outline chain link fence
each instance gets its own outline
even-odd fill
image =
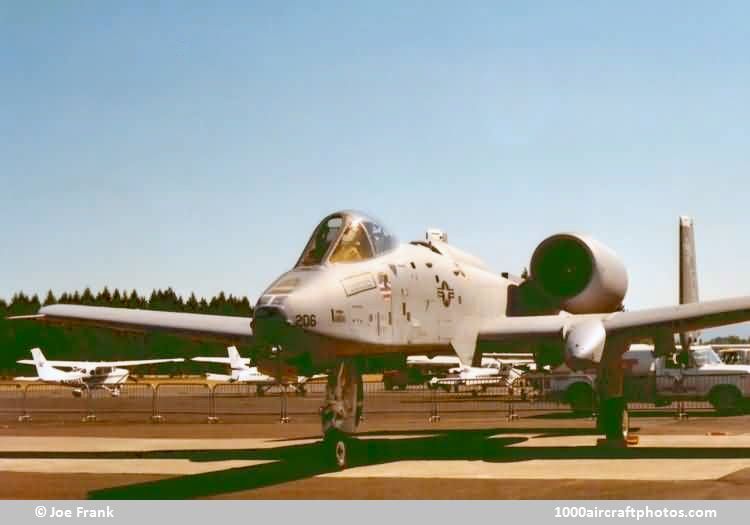
[[[157,382],[143,381],[124,384],[116,390],[94,389],[90,390],[36,383],[0,383],[0,418],[27,421],[111,420],[141,422],[145,421],[196,422],[287,422],[316,420],[325,397],[326,383],[318,380],[299,385],[214,384],[196,380],[181,382]],[[368,381],[363,384],[365,396],[364,413],[366,419],[395,414],[426,418],[431,421],[456,419],[468,417],[513,419],[541,414],[570,413],[586,417],[596,413],[596,399],[592,382],[582,378],[570,377],[561,382],[549,375],[526,375],[510,384],[498,379],[468,381],[443,379],[438,382],[418,384],[388,390],[381,381]],[[628,378],[624,387],[632,417],[661,416],[683,418],[698,412],[715,412],[719,414],[735,414],[743,411],[747,403],[744,392],[750,393],[750,376],[735,374],[696,375],[675,373],[670,375]]]

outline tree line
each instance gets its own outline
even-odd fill
[[[171,288],[154,290],[147,297],[140,295],[135,290],[125,291],[105,287],[96,293],[87,288],[82,291],[64,292],[57,296],[50,290],[42,300],[39,296],[18,292],[8,301],[0,298],[0,376],[37,375],[32,367],[16,364],[17,360],[30,358],[29,350],[34,347],[40,347],[48,359],[98,361],[186,357],[201,355],[226,356],[226,349],[221,343],[197,342],[162,333],[136,334],[117,332],[101,328],[77,326],[70,327],[49,325],[30,321],[7,321],[7,316],[36,314],[41,306],[58,303],[129,308],[250,317],[253,309],[247,296],[226,295],[223,291],[209,299],[199,298],[192,292],[186,300]],[[171,363],[138,368],[137,373],[201,373],[205,368],[187,360],[185,363]]]

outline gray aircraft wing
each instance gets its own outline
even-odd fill
[[[104,327],[123,331],[138,332],[160,331],[178,334],[198,339],[217,340],[225,342],[247,342],[252,339],[251,318],[135,309],[56,304],[42,307],[36,315],[9,317],[9,319],[27,319],[56,324],[79,324]]]
[[[668,329],[673,333],[677,333],[698,330],[713,327],[734,324],[750,320],[750,296],[729,299],[708,301],[658,308],[619,312],[611,315],[603,323],[608,333],[617,333],[635,337],[652,333],[658,330]]]
[[[621,336],[627,339],[652,336],[666,332],[673,334],[738,323],[750,320],[750,296],[728,299],[678,305],[667,307],[618,312],[606,314],[572,315],[565,313],[553,316],[538,316],[499,318],[484,324],[479,330],[476,338],[480,341],[514,344],[532,343],[546,340],[560,341],[568,330],[583,322],[595,320],[600,321],[607,335]]]

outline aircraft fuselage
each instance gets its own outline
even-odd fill
[[[447,245],[439,252],[426,244],[405,244],[385,254],[362,262],[336,263],[294,269],[282,275],[261,297],[256,308],[254,327],[255,335],[281,345],[286,356],[308,352],[314,363],[331,361],[341,357],[354,355],[413,354],[454,354],[453,343],[462,337],[461,331],[468,326],[479,327],[483,321],[505,315],[509,281],[489,271],[469,255],[464,261],[447,254]]]

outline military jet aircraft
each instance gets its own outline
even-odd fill
[[[520,277],[492,272],[483,261],[449,244],[445,233],[431,229],[424,240],[401,244],[382,223],[354,210],[330,214],[316,227],[293,268],[277,278],[259,298],[252,319],[245,318],[95,307],[61,304],[42,307],[34,319],[46,322],[78,322],[131,330],[160,330],[254,346],[260,357],[274,350],[284,364],[296,369],[299,376],[328,371],[327,397],[321,410],[322,428],[331,458],[341,467],[347,466],[351,442],[347,437],[356,430],[362,414],[361,362],[369,356],[457,355],[465,365],[478,365],[484,352],[533,352],[539,366],[566,363],[575,370],[597,365],[599,402],[598,427],[608,440],[624,441],[628,433],[628,418],[623,392],[621,357],[634,339],[653,338],[658,353],[674,353],[674,334],[685,334],[687,341],[691,331],[750,320],[750,296],[631,311],[623,309],[628,280],[624,265],[612,250],[588,236],[572,233],[555,234],[542,241],[532,254],[528,273]],[[685,242],[681,256],[681,297],[689,299],[695,271],[691,242]],[[681,239],[692,241],[692,228],[681,228]],[[259,367],[273,375],[275,366],[259,361]]]
[[[33,360],[22,360],[16,361],[20,364],[35,365],[38,375],[33,377],[15,377],[13,381],[32,382],[39,382],[69,386],[73,388],[72,392],[74,396],[80,397],[85,389],[89,391],[96,389],[106,390],[113,397],[120,397],[121,387],[129,378],[129,372],[125,367],[174,362],[183,362],[184,358],[175,358],[144,360],[100,362],[47,360],[39,347],[31,350]],[[64,368],[69,370],[60,370]]]

